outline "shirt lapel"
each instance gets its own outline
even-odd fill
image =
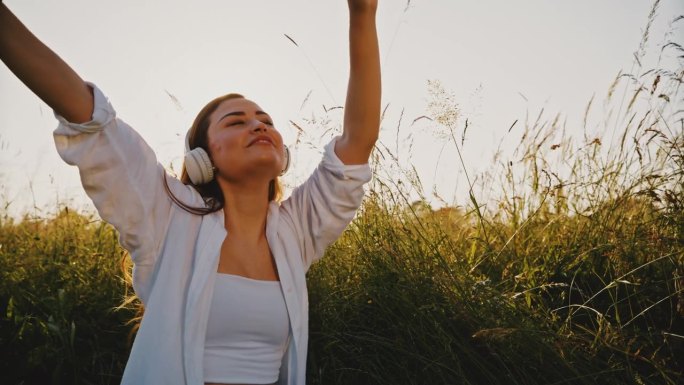
[[[214,285],[215,273],[217,269],[221,247],[227,233],[225,229],[223,211],[221,210],[204,216],[202,222],[197,240],[192,267],[192,274],[186,297],[185,316],[183,342],[183,346],[186,380],[186,384],[203,384],[203,368],[202,364],[206,329],[208,319],[210,303]]]
[[[275,202],[271,202],[269,206],[269,210],[266,227],[266,236],[277,267],[281,287],[287,308],[290,325],[290,330],[294,344],[295,351],[299,351],[299,337],[296,331],[302,330],[299,326],[300,322],[298,300],[295,290],[294,283],[294,275],[286,259],[285,252],[283,246],[278,237],[279,205]]]

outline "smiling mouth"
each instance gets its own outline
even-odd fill
[[[265,136],[260,136],[262,137],[258,137],[251,142],[250,142],[249,146],[251,146],[257,144],[263,144],[274,145],[274,142],[270,138]]]

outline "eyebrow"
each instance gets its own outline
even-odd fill
[[[231,116],[244,116],[247,114],[243,111],[235,111],[226,114],[217,121],[217,123],[224,119],[225,118]],[[270,117],[266,112],[258,110],[255,114],[258,115],[265,115]]]

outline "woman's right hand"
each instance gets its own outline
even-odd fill
[[[83,123],[91,120],[93,108],[93,94],[89,86],[56,54],[46,46],[25,27],[7,7],[4,3],[0,2],[0,58],[13,73],[35,94],[54,110],[57,114],[74,123]]]

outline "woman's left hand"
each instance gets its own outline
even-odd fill
[[[349,10],[353,13],[364,13],[369,12],[373,13],[377,10],[378,0],[348,0]]]

